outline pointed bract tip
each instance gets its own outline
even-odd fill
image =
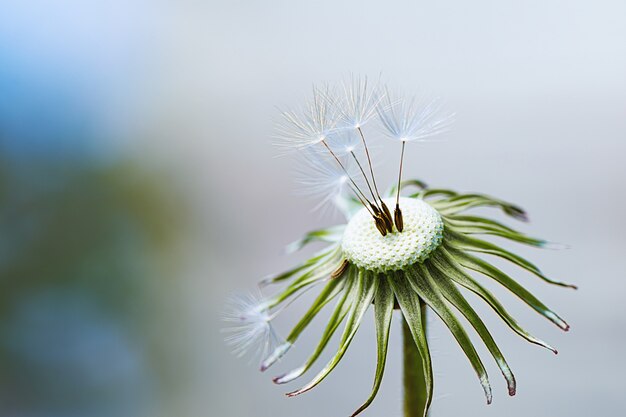
[[[359,408],[359,409],[355,411],[355,412],[350,415],[350,417],[355,417],[361,413],[363,410],[364,412],[364,408]]]
[[[541,247],[545,249],[554,250],[564,250],[571,249],[571,245],[559,243],[557,242],[544,241],[541,243]]]
[[[300,376],[306,371],[306,367],[302,366],[291,371],[283,374],[279,376],[273,378],[273,382],[276,384],[284,384],[292,381]]]
[[[558,354],[558,353],[557,349],[550,345],[544,342],[542,342],[541,345],[543,347],[550,351],[554,354]]]
[[[269,274],[265,276],[264,276],[261,281],[258,282],[257,286],[261,289],[271,284],[274,279],[276,275],[274,274]]]
[[[286,395],[289,397],[294,397],[307,392],[314,388],[314,384],[313,386],[306,386],[295,391],[287,393]]]
[[[487,403],[488,405],[492,403],[492,392],[491,387],[486,377],[486,376],[481,378],[481,384],[483,385],[483,389],[486,397]]]
[[[556,349],[552,346],[542,341],[538,341],[541,343],[537,343],[541,346],[555,354],[557,354],[558,353]]]
[[[291,343],[287,342],[276,347],[270,354],[262,363],[260,367],[260,372],[264,372],[283,356],[291,347]]]
[[[284,247],[283,252],[285,255],[289,255],[294,253],[298,251],[301,247],[300,242],[294,242],[289,244]]]
[[[516,219],[521,221],[528,222],[529,218],[526,212],[521,208],[516,206],[510,205],[505,205],[502,207],[504,212],[508,215]]]
[[[563,331],[568,332],[570,328],[570,326],[568,324],[563,321],[561,323],[557,323],[557,326]]]

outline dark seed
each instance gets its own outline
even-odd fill
[[[383,217],[375,217],[374,219],[377,228],[382,235],[382,236],[386,236],[387,232],[388,234],[385,222],[382,218]]]
[[[344,259],[340,266],[334,271],[331,274],[331,279],[335,279],[341,276],[345,271],[349,265],[349,262],[345,259]]]
[[[373,211],[375,216],[381,216],[381,214],[382,214],[380,210],[377,206],[372,203],[370,203],[370,206]]]
[[[381,205],[384,213],[387,218],[391,220],[392,218],[390,211],[387,205],[381,200]]]
[[[393,221],[389,210],[385,203],[381,201],[383,211],[381,212],[381,216],[385,222],[386,227],[388,232],[392,233],[393,231]]]
[[[395,224],[398,231],[401,232],[403,231],[403,218],[401,210],[398,204],[396,207],[394,213]]]

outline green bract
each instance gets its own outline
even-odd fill
[[[492,279],[508,289],[536,311],[565,331],[569,325],[511,277],[477,255],[493,255],[509,261],[549,283],[566,287],[574,286],[549,279],[531,262],[476,236],[491,235],[537,247],[545,247],[546,241],[529,237],[489,218],[464,214],[468,209],[484,206],[497,207],[508,215],[521,220],[526,220],[524,211],[509,203],[480,194],[460,194],[446,189],[428,189],[420,180],[402,182],[401,188],[411,185],[419,187],[419,191],[401,199],[405,220],[404,232],[400,235],[396,231],[383,236],[376,229],[372,217],[357,213],[360,207],[353,200],[351,216],[361,216],[357,222],[312,232],[290,246],[290,250],[297,250],[311,241],[329,242],[328,248],[291,270],[266,280],[264,284],[286,284],[285,288],[268,301],[269,309],[279,307],[303,291],[317,284],[324,285],[309,309],[294,327],[285,340],[261,365],[264,371],[284,355],[325,305],[336,299],[334,309],[318,344],[309,357],[300,367],[274,378],[274,382],[281,384],[292,381],[306,373],[318,359],[341,324],[345,322],[337,353],[313,379],[301,388],[288,394],[294,396],[314,388],[336,367],[346,352],[367,310],[373,305],[377,337],[378,359],[372,393],[353,415],[358,414],[370,405],[379,389],[385,366],[390,327],[394,309],[399,309],[405,320],[422,362],[414,364],[423,376],[426,394],[420,401],[425,416],[433,396],[433,373],[421,306],[426,305],[444,322],[462,349],[479,378],[488,401],[491,402],[491,388],[483,363],[454,310],[461,313],[480,337],[500,369],[507,383],[509,394],[514,396],[516,389],[515,379],[503,355],[482,320],[458,289],[462,287],[468,289],[486,302],[513,331],[528,341],[556,352],[554,348],[525,331],[495,297],[471,275],[475,272]],[[365,243],[374,238],[380,247],[358,246]],[[388,195],[395,195],[397,189],[391,189]],[[358,253],[369,250],[376,255]]]

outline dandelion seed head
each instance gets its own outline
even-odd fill
[[[440,214],[427,203],[422,200],[410,198],[400,198],[404,219],[404,228],[402,233],[395,232],[382,236],[376,228],[374,222],[368,212],[364,208],[352,218],[346,227],[342,242],[342,250],[347,259],[359,267],[376,272],[400,270],[417,262],[423,262],[441,244],[443,237],[443,221]],[[384,201],[390,206],[395,205],[395,199],[388,199]]]
[[[239,357],[253,350],[261,356],[260,371],[267,370],[287,353],[321,310],[336,297],[336,304],[317,347],[302,365],[273,379],[279,385],[299,378],[315,365],[340,324],[346,321],[339,348],[326,366],[303,387],[286,395],[293,397],[313,389],[333,371],[350,345],[369,307],[375,302],[378,364],[384,364],[393,310],[398,308],[406,324],[404,332],[410,331],[422,355],[425,380],[432,381],[433,372],[428,354],[431,338],[426,335],[427,326],[420,311],[424,303],[432,309],[462,347],[477,374],[489,404],[492,394],[485,368],[452,308],[467,318],[489,350],[507,383],[509,395],[516,395],[516,382],[513,373],[479,317],[459,291],[460,286],[478,295],[494,309],[512,330],[527,341],[557,351],[521,328],[492,295],[468,274],[475,272],[493,279],[506,287],[546,318],[567,332],[569,325],[522,287],[512,285],[513,279],[487,261],[475,256],[477,252],[498,256],[512,262],[549,283],[566,287],[575,286],[547,278],[531,263],[475,235],[490,235],[539,247],[548,246],[546,241],[529,237],[489,218],[462,215],[466,210],[486,206],[498,207],[507,215],[520,220],[527,220],[524,210],[507,202],[482,194],[463,194],[452,190],[428,188],[421,180],[403,178],[405,142],[427,140],[448,130],[455,114],[448,113],[441,101],[416,98],[400,99],[377,87],[371,88],[366,78],[352,76],[335,91],[328,86],[314,88],[312,99],[300,110],[283,113],[283,122],[277,127],[282,147],[298,150],[297,180],[300,194],[314,195],[321,200],[316,208],[335,206],[346,214],[347,223],[312,231],[287,247],[290,253],[312,242],[326,242],[327,247],[293,268],[264,280],[262,285],[283,284],[284,288],[268,300],[255,293],[231,298],[224,320],[229,323],[226,340]],[[385,135],[402,143],[396,184],[387,191],[377,183],[369,144],[371,131],[360,128],[376,117]],[[272,328],[272,319],[317,285],[324,286],[284,340]],[[359,414],[373,402],[383,377],[383,367],[377,366],[372,393],[353,415]],[[432,383],[422,394],[426,400],[420,414],[426,414],[433,397]],[[405,186],[415,186],[421,190],[407,198],[399,197]]]

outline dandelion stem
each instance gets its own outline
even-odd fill
[[[380,209],[380,205],[379,205],[373,190],[371,186],[363,168],[354,151],[350,151],[351,154],[364,177],[367,186],[373,199],[376,206]]]
[[[396,206],[394,212],[394,221],[396,228],[399,232],[403,232],[403,217],[402,212],[399,205],[399,197],[401,185],[402,172],[403,166],[403,160],[406,141],[402,141],[402,147],[400,163],[400,167],[399,171],[397,189],[396,202]]]
[[[403,316],[403,363],[404,409],[404,417],[425,417],[427,404],[427,388],[425,378],[425,372],[420,354],[417,347],[405,318]],[[422,323],[423,328],[426,329],[426,306],[424,302],[420,300]]]
[[[353,193],[361,203],[368,211],[373,217],[377,217],[376,216],[368,204],[367,205],[356,191],[353,186],[350,186],[350,188]]]
[[[363,205],[367,207],[366,202],[371,204],[369,200],[361,190],[352,178],[347,170],[344,165],[338,157],[332,150],[324,139],[321,143],[325,146],[328,151],[333,157],[345,173],[352,184],[355,190],[358,191],[357,196]],[[360,197],[358,195],[359,193]]]
[[[393,232],[393,220],[390,211],[380,196],[377,187],[370,155],[363,133],[360,127],[356,128],[359,131],[365,150],[367,157],[372,180],[376,194],[375,196],[366,174],[353,151],[352,153],[361,171],[375,203],[378,210],[376,214],[383,220],[384,227],[388,233]],[[386,234],[381,231],[384,236]]]
[[[401,153],[400,164],[398,180],[397,188],[396,205],[397,206],[399,205],[399,201],[400,187],[402,174],[403,166],[403,160],[406,142],[402,140],[402,148]]]
[[[358,130],[362,140],[367,158],[372,180],[376,194],[379,200],[382,202],[382,199],[378,190],[376,182],[371,159],[368,147],[367,146],[365,138],[363,133],[361,127],[358,127],[357,130]]]

